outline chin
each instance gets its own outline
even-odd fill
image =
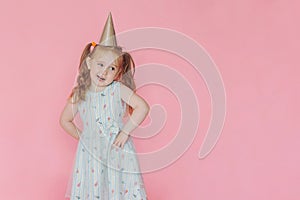
[[[103,83],[99,83],[96,85],[101,86],[106,86],[108,84],[105,82],[101,82]]]

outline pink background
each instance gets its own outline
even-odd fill
[[[58,200],[63,199],[77,142],[68,135],[59,125],[59,117],[75,79],[80,53],[87,42],[98,40],[108,14],[111,10],[117,33],[131,29],[152,26],[172,29],[188,35],[204,47],[216,63],[223,78],[227,99],[227,115],[222,135],[212,152],[204,160],[199,160],[197,156],[209,124],[211,110],[210,97],[202,78],[186,74],[197,94],[201,111],[201,121],[197,136],[189,149],[173,164],[161,170],[143,175],[150,200],[210,199],[251,200],[255,199],[290,200],[300,198],[300,158],[299,154],[300,146],[299,124],[300,118],[299,71],[299,3],[292,1],[275,0],[271,1],[234,1],[230,0],[218,1],[162,1],[156,0],[150,1],[45,1],[30,0],[1,2],[1,59],[2,63],[1,92],[1,141],[0,145],[1,165],[0,183],[1,199],[31,199]],[[174,126],[174,119],[170,117],[160,135],[147,140],[135,140],[138,151],[143,152],[154,150],[167,143],[179,128]],[[161,62],[185,73],[178,63],[174,63],[166,54],[143,51],[134,54],[137,66],[150,62]],[[166,103],[167,95],[162,87],[157,89],[156,97],[152,96],[155,86],[140,88],[139,93],[152,105],[157,102],[174,111],[173,116],[177,114],[177,104]],[[148,117],[143,124],[151,122]]]

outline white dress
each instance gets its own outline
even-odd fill
[[[121,99],[120,92],[120,82],[114,81],[101,92],[96,92],[88,91],[86,94],[86,101],[82,101],[78,106],[78,111],[83,124],[82,134],[79,140],[72,170],[69,180],[65,196],[71,200],[95,200],[147,200],[143,179],[140,168],[134,145],[131,136],[124,145],[124,149],[113,147],[112,144],[119,131],[123,126],[122,119],[126,110],[126,103]]]

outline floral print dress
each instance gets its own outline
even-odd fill
[[[101,92],[96,92],[88,91],[86,94],[86,100],[82,102],[78,105],[78,111],[83,124],[83,130],[78,144],[71,174],[69,180],[65,197],[71,200],[126,200],[147,200],[143,180],[134,145],[131,136],[126,142],[123,149],[115,147],[112,144],[119,131],[123,126],[122,119],[126,110],[126,103],[121,99],[120,92],[120,82],[114,81]]]

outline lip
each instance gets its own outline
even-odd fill
[[[103,81],[105,81],[105,78],[98,75],[97,76],[98,80]]]

